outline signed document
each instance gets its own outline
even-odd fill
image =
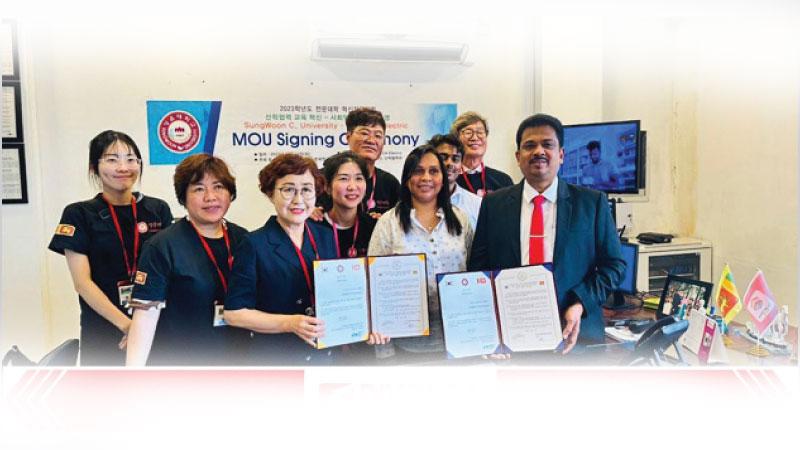
[[[424,254],[407,254],[409,255],[374,256],[368,257],[369,269],[369,282],[371,298],[371,308],[372,330],[390,337],[426,336],[430,334],[429,326],[427,290],[426,259]]]
[[[500,271],[495,278],[495,287],[503,341],[506,347],[512,351],[553,350],[562,342],[562,333],[552,272],[541,266],[525,266]]]
[[[496,353],[500,351],[501,344],[495,305],[495,299],[492,283],[491,273],[479,271],[443,274],[436,274],[441,307],[445,346],[448,358],[458,358]]]
[[[314,260],[315,310],[316,317],[322,319],[325,324],[325,334],[317,340],[317,348],[322,349],[356,342],[367,341],[369,334],[369,308],[365,258],[352,258],[350,259],[322,260]]]
[[[491,272],[467,272],[436,274],[441,306],[445,345],[448,357],[453,358],[500,353],[549,350],[555,350],[562,341],[562,332],[552,272],[543,266],[526,266]]]

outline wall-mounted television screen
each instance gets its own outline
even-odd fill
[[[564,125],[564,160],[559,173],[560,177],[570,183],[595,189],[611,194],[638,194],[640,185],[640,179],[644,174],[639,172],[644,169],[644,164],[640,164],[640,120],[635,120],[572,125]]]

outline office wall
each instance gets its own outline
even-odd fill
[[[697,144],[696,206],[695,233],[714,242],[714,272],[717,277],[724,264],[730,265],[742,294],[756,269],[763,270],[773,293],[781,305],[789,305],[791,323],[797,325],[798,275],[797,233],[798,229],[798,103],[800,91],[800,64],[796,45],[800,40],[800,21],[795,17],[780,20],[757,18],[750,20],[746,30],[730,19],[693,23],[688,26],[704,38],[694,43],[703,57],[697,59],[696,122]]]
[[[800,80],[797,44],[800,34],[797,16],[761,18],[756,16],[748,20],[734,16],[725,18],[707,17],[688,19],[609,20],[604,23],[603,120],[640,118],[648,134],[648,202],[632,203],[634,234],[643,231],[663,231],[706,239],[713,243],[712,282],[716,283],[724,264],[730,264],[742,296],[757,269],[763,270],[778,303],[790,307],[790,322],[797,325],[798,142],[798,87]],[[737,319],[748,320],[746,312]]]

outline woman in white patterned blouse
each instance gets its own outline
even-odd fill
[[[428,296],[430,336],[393,339],[390,347],[378,346],[378,357],[386,357],[395,354],[397,363],[421,362],[442,359],[444,355],[444,349],[436,279],[436,274],[466,270],[467,252],[471,245],[474,233],[466,213],[451,205],[448,189],[442,189],[444,183],[445,167],[432,146],[424,145],[414,149],[406,159],[402,174],[400,199],[396,207],[388,211],[377,221],[369,246],[368,255],[373,256],[412,253],[425,253],[427,261]]]

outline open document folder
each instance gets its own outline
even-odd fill
[[[405,254],[407,255],[379,256],[314,261],[315,316],[325,322],[325,334],[315,342],[319,349],[368,340],[370,331],[392,337],[429,336],[426,259],[424,254]]]
[[[544,266],[525,266],[491,272],[465,272],[437,274],[445,346],[448,358],[456,358],[496,353],[543,350],[554,350],[562,341],[562,333],[552,272]]]

